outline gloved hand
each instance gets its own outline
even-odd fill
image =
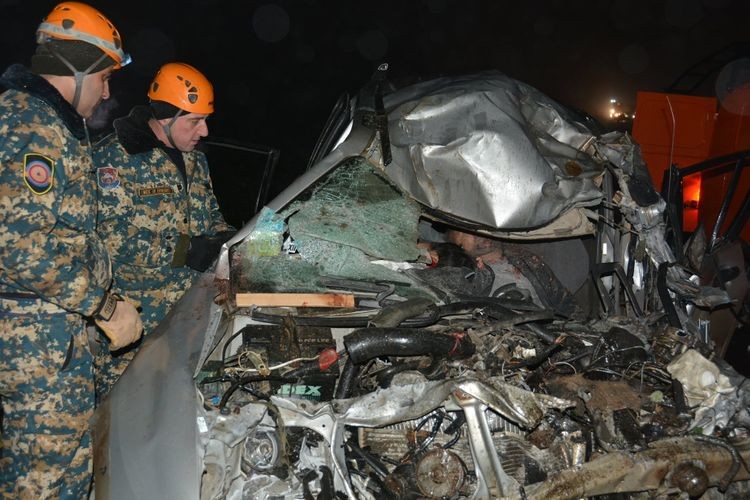
[[[190,243],[186,254],[185,265],[197,271],[204,272],[218,256],[221,246],[232,237],[236,234],[236,231],[225,231],[212,235],[204,235],[194,236],[190,238]]]
[[[109,320],[105,320],[95,316],[95,322],[107,336],[110,340],[110,350],[117,350],[131,344],[140,338],[143,330],[142,322],[139,314],[135,307],[130,303],[122,299],[118,299],[114,311]]]

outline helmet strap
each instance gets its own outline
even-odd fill
[[[170,144],[174,149],[178,149],[173,140],[171,130],[172,127],[175,122],[184,112],[182,109],[178,109],[177,113],[174,115],[166,125],[162,125],[162,128]]]
[[[83,71],[78,71],[67,59],[54,49],[51,45],[47,45],[47,49],[66,66],[73,72],[75,83],[75,90],[73,100],[71,104],[76,111],[80,100],[84,78],[99,64],[108,56],[105,52],[101,54],[103,55],[87,68]]]

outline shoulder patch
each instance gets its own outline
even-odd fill
[[[109,190],[114,189],[120,186],[120,181],[118,173],[118,169],[114,167],[101,167],[97,169],[97,182],[100,189],[105,190]]]
[[[24,155],[24,182],[32,193],[36,195],[41,195],[47,193],[52,188],[54,176],[54,161],[46,156],[36,153],[29,153]]]

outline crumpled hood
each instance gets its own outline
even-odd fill
[[[387,109],[393,162],[384,170],[392,181],[422,204],[439,211],[493,228],[505,230],[524,230],[544,226],[572,207],[595,205],[601,197],[596,181],[604,168],[586,152],[596,139],[593,133],[571,113],[533,88],[496,72],[458,78],[444,78],[416,85],[389,95],[384,102]]]

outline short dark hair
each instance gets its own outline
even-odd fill
[[[472,270],[476,269],[476,261],[457,245],[450,243],[434,243],[431,247],[438,255],[437,267],[465,267]]]
[[[180,111],[184,111],[170,103],[163,101],[156,100],[152,100],[149,104],[153,117],[158,120],[166,119],[170,119],[176,116]]]

